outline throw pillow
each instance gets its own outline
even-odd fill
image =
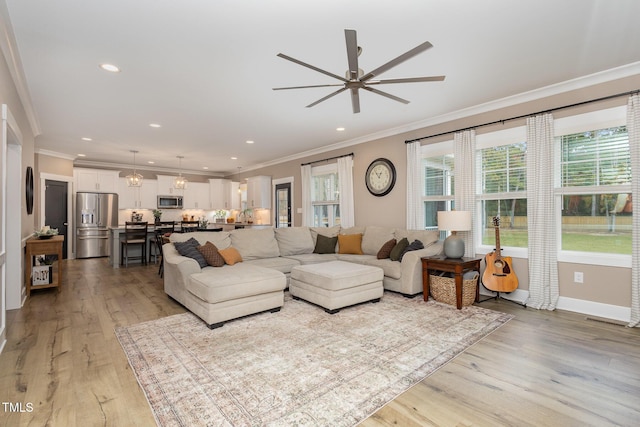
[[[329,237],[319,234],[318,233],[315,247],[313,253],[322,254],[331,254],[335,253],[335,248],[338,240],[337,236],[333,237]]]
[[[174,245],[177,251],[183,256],[191,258],[197,261],[201,269],[209,265],[203,255],[197,249],[200,244],[196,239],[192,237],[188,240],[184,242],[175,242]]]
[[[238,250],[233,247],[229,247],[218,251],[224,260],[226,264],[231,265],[238,263],[243,261],[243,260]]]
[[[417,250],[425,248],[421,241],[416,239],[404,249],[400,256],[400,261],[401,261],[404,255],[408,252]]]
[[[204,245],[197,247],[198,251],[202,254],[209,265],[215,267],[221,267],[225,264],[225,260],[220,254],[218,248],[214,244],[209,241]]]
[[[392,249],[394,248],[397,243],[396,239],[392,239],[383,244],[383,245],[380,249],[377,254],[377,259],[385,259],[390,258],[390,254]]]
[[[390,259],[393,261],[400,261],[400,258],[404,250],[409,244],[408,239],[406,238],[402,238],[394,247],[391,251],[390,254]]]
[[[342,234],[338,235],[339,254],[353,254],[362,255],[363,253],[361,248],[362,238],[363,234],[360,233],[356,234],[350,234],[346,235]]]

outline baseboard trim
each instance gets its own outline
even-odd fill
[[[630,322],[631,316],[631,311],[630,307],[619,306],[560,296],[556,308],[560,310],[568,311],[595,317],[623,322],[626,324]],[[501,294],[502,298],[514,301],[520,303],[524,303],[529,297],[529,291],[517,289],[513,293]],[[495,296],[495,292],[491,292],[481,287],[480,294],[486,297]]]
[[[583,300],[565,297],[560,297],[557,305],[557,309],[564,310],[597,317],[616,320],[627,323],[630,322],[631,316],[631,311],[630,307],[626,307]]]

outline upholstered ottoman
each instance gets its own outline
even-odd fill
[[[294,299],[302,299],[322,307],[330,314],[336,313],[341,308],[369,301],[378,302],[383,294],[383,270],[377,267],[370,266],[340,261],[332,261],[324,263],[304,265],[293,267],[291,271],[289,290]]]
[[[187,308],[205,321],[211,329],[219,327],[229,320],[265,311],[275,312],[280,310],[284,302],[284,290],[287,285],[286,275],[281,272],[268,268],[241,263],[235,265],[216,268],[208,268],[200,273],[192,274],[188,283],[185,304]]]

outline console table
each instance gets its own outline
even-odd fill
[[[61,290],[61,286],[63,275],[62,263],[63,259],[63,249],[64,235],[57,235],[47,239],[40,239],[36,237],[32,237],[26,241],[25,270],[25,278],[27,297],[29,297],[32,289],[57,288],[59,293]],[[53,254],[57,255],[57,260],[52,264],[51,279],[51,283],[34,285],[32,275],[35,262],[34,257],[40,255],[51,255]]]
[[[421,257],[422,264],[423,282],[423,293],[424,301],[428,301],[430,288],[430,283],[429,270],[433,270],[453,273],[455,281],[457,310],[462,308],[462,296],[463,274],[468,271],[474,270],[480,272],[480,264],[481,258],[435,258]],[[479,286],[476,286],[476,294],[475,301],[479,302]]]

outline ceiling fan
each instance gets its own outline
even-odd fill
[[[356,30],[345,29],[345,34],[348,63],[348,70],[345,77],[334,74],[281,53],[277,56],[339,80],[343,83],[273,88],[273,90],[281,90],[343,86],[334,92],[306,106],[308,109],[348,89],[351,91],[351,97],[353,113],[360,113],[359,89],[363,89],[405,104],[409,104],[409,101],[369,86],[383,84],[443,81],[446,76],[436,76],[378,80],[371,80],[376,76],[381,74],[432,47],[431,43],[427,41],[410,50],[370,72],[366,74],[358,66],[358,57],[363,49],[357,45]]]

